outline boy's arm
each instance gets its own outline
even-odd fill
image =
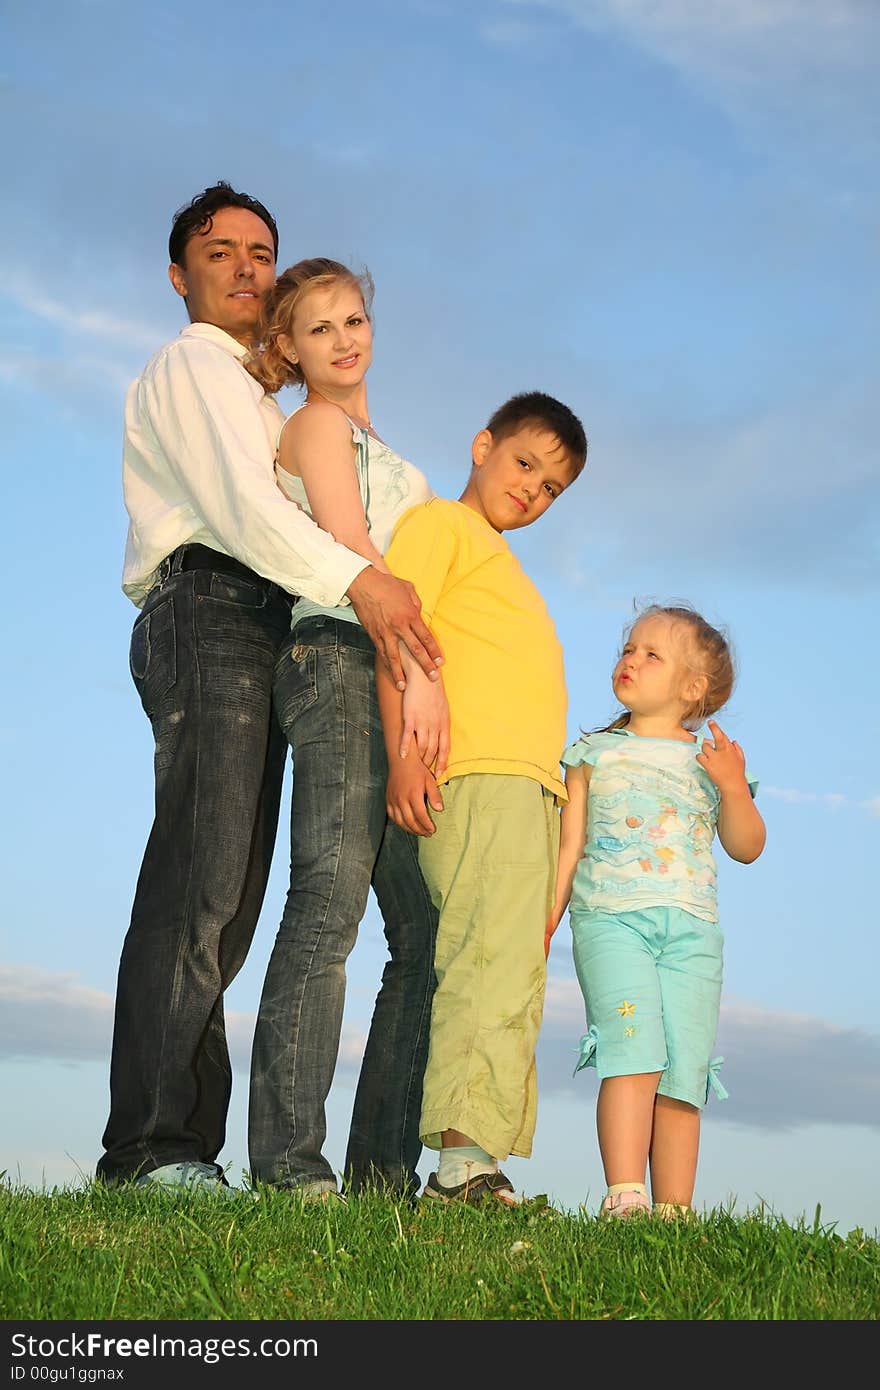
[[[400,751],[404,728],[402,695],[396,688],[383,662],[377,656],[376,669],[376,688],[389,768],[389,774],[386,795],[386,810],[389,818],[403,829],[416,834],[428,836],[434,834],[435,826],[427,808],[427,803],[437,811],[443,811],[443,803],[433,775],[420,758],[411,753],[403,758]]]
[[[589,764],[566,768],[565,781],[569,799],[561,809],[560,842],[554,903],[545,931],[545,955],[549,954],[550,941],[556,930],[570,900],[575,872],[583,851],[586,838],[587,821],[588,789],[591,771]]]
[[[400,655],[406,678],[406,687],[402,701],[402,723],[399,756],[405,760],[414,738],[418,755],[427,768],[432,769],[435,780],[439,780],[447,768],[450,746],[450,713],[442,677],[436,681],[428,679],[405,647],[401,644]]]
[[[721,799],[717,827],[718,836],[725,850],[731,858],[743,863],[753,862],[762,852],[766,839],[766,827],[753,799],[745,773],[745,756],[738,742],[730,741],[715,721],[709,719],[708,724],[714,740],[704,740],[696,759],[719,789]]]

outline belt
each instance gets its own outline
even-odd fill
[[[168,558],[169,574],[197,570],[207,570],[239,577],[283,598],[291,605],[297,597],[290,594],[278,584],[262,576],[233,557],[198,543],[181,545]]]

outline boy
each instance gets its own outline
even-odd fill
[[[499,1169],[499,1159],[530,1155],[537,1108],[535,1050],[543,1009],[546,969],[544,931],[554,891],[558,844],[558,805],[566,798],[558,763],[565,743],[567,706],[562,649],[543,600],[501,534],[534,523],[583,470],[588,446],[583,427],[568,407],[539,391],[516,395],[499,408],[473,441],[471,476],[458,501],[435,498],[410,510],[399,522],[385,557],[392,572],[413,582],[422,599],[422,614],[445,652],[444,683],[450,709],[450,750],[445,770],[438,770],[442,799],[431,771],[414,755],[401,757],[403,735],[402,698],[378,662],[377,685],[389,762],[388,813],[396,823],[419,834],[421,870],[439,912],[434,999],[420,1123],[422,1144],[441,1151],[422,1196],[443,1201],[520,1203],[512,1184]]]

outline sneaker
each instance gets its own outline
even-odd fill
[[[170,1191],[178,1195],[196,1192],[227,1197],[235,1194],[215,1165],[194,1161],[186,1161],[162,1166],[142,1175],[135,1180],[134,1185],[137,1189]]]
[[[347,1204],[347,1198],[328,1180],[318,1180],[318,1181],[302,1184],[293,1189],[303,1203]]]
[[[336,1202],[346,1204],[347,1200],[331,1179],[315,1179],[298,1182],[291,1179],[286,1179],[279,1182],[259,1184],[255,1190],[259,1193],[263,1191],[280,1193],[284,1193],[295,1198],[305,1204]]]
[[[601,1219],[614,1218],[626,1218],[643,1214],[650,1215],[651,1211],[651,1203],[647,1194],[636,1190],[625,1190],[618,1193],[606,1196],[600,1209],[599,1215]]]
[[[495,1202],[508,1207],[518,1207],[522,1205],[522,1197],[516,1194],[513,1184],[502,1172],[497,1171],[477,1175],[460,1184],[444,1188],[439,1182],[437,1172],[430,1174],[422,1194],[422,1198],[437,1200],[443,1203],[460,1202],[474,1206]]]

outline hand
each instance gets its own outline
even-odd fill
[[[552,913],[545,927],[544,941],[545,959],[549,958],[550,944],[553,936],[558,926],[559,920],[558,916]]]
[[[389,819],[401,828],[419,835],[429,836],[435,833],[435,826],[427,808],[429,804],[436,811],[443,811],[443,802],[434,777],[421,761],[411,758],[394,763],[389,773],[386,794],[386,809]]]
[[[704,738],[700,752],[696,756],[696,760],[705,770],[722,794],[726,791],[738,790],[746,785],[745,772],[745,755],[737,741],[730,741],[715,721],[709,719],[708,726],[713,736],[713,741]]]
[[[406,681],[397,641],[402,642],[429,679],[438,680],[442,656],[438,643],[420,615],[421,607],[415,588],[409,582],[381,572],[372,566],[367,566],[353,581],[346,592],[358,618],[372,640],[379,655],[385,663],[398,690],[405,691]]]
[[[401,759],[406,759],[414,739],[420,759],[427,768],[433,768],[435,779],[439,780],[446,770],[450,746],[450,715],[443,680],[429,681],[404,650],[401,654],[405,669],[407,683],[402,702],[403,725],[399,753]]]

